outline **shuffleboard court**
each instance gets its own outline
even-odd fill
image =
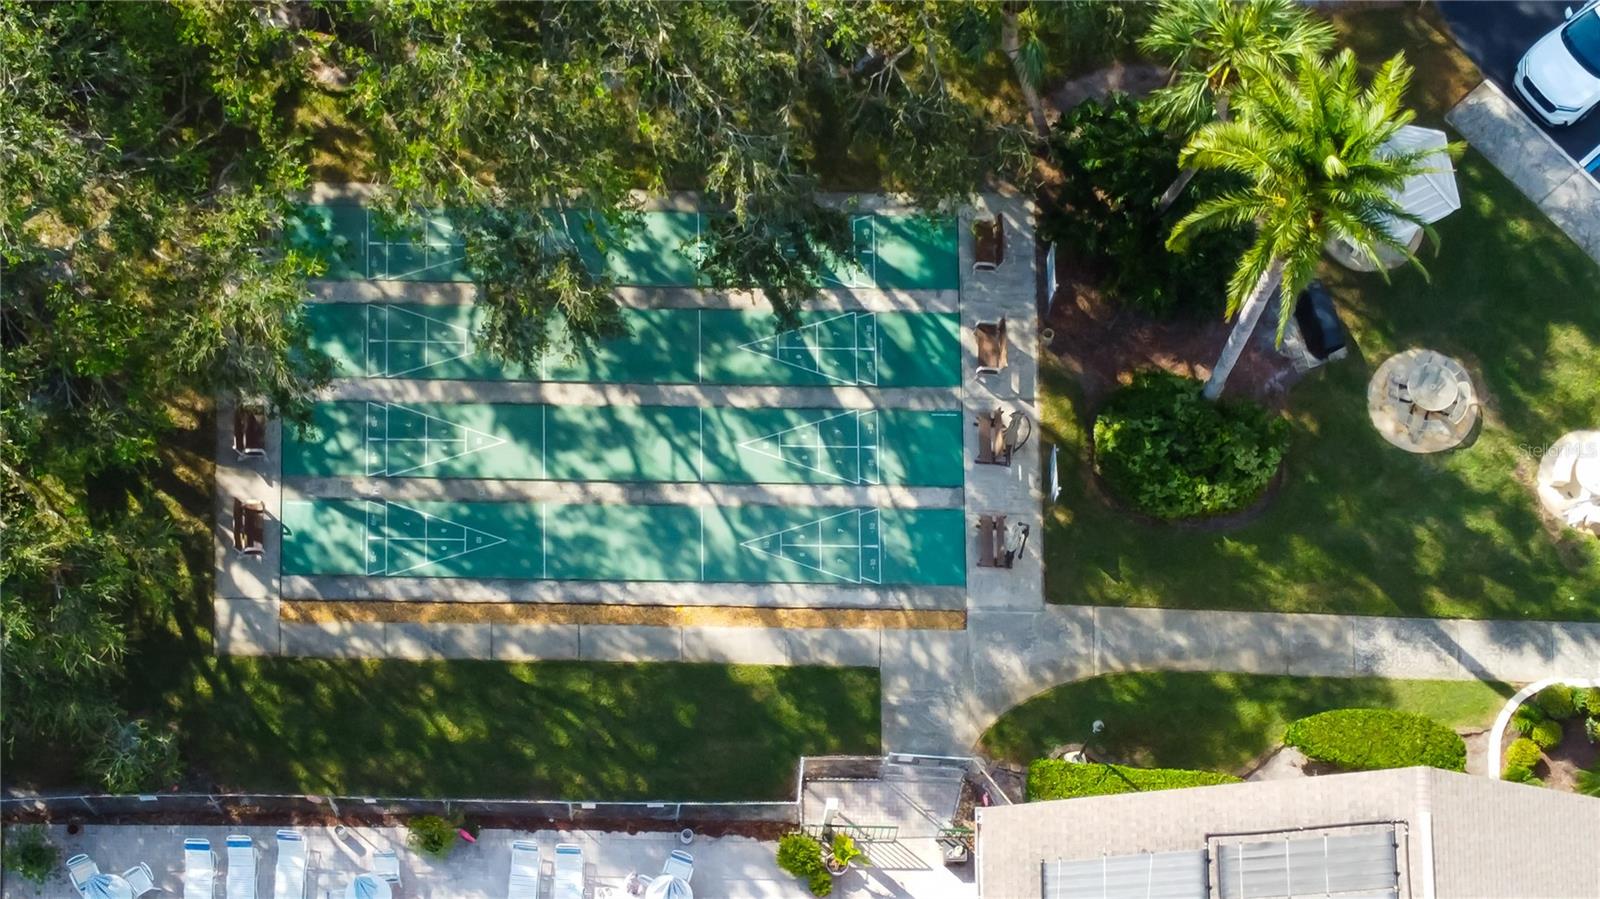
[[[427,215],[414,233],[404,233],[385,226],[376,213],[360,205],[312,205],[303,207],[286,227],[289,243],[327,259],[329,279],[355,279],[442,281],[468,280],[463,243],[444,214]],[[858,288],[948,290],[959,289],[958,233],[955,218],[911,215],[853,215],[854,254],[851,259],[839,260],[824,273],[823,286]],[[608,226],[576,212],[559,216],[566,232],[592,269],[603,265],[617,283],[630,286],[691,287],[702,285],[695,245],[708,224],[705,213],[652,211],[638,214],[636,226],[617,239]]]
[[[963,485],[962,417],[959,411],[736,408],[345,402],[325,402],[313,407],[312,430],[300,436],[286,429],[282,453],[284,475],[406,478],[652,482],[764,483],[933,486],[956,487]]]
[[[392,502],[315,499],[286,501],[281,512],[284,531],[281,570],[284,575],[654,581],[953,586],[965,584],[964,517],[961,509],[893,509],[814,507]]]
[[[799,328],[775,331],[773,316],[761,312],[719,309],[624,309],[623,318],[630,332],[571,359],[554,350],[535,371],[522,371],[503,365],[477,349],[475,338],[483,313],[472,304],[446,305],[357,303],[313,303],[306,308],[316,346],[336,359],[343,377],[677,384],[910,387],[952,387],[961,384],[959,316],[953,313],[842,312],[802,314]],[[557,333],[552,346],[565,346],[565,339]]]

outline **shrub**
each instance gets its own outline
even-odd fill
[[[1543,780],[1536,775],[1530,767],[1519,766],[1508,766],[1502,771],[1501,779],[1510,782],[1539,786],[1543,784]]]
[[[1600,763],[1595,766],[1579,772],[1575,779],[1575,791],[1580,794],[1600,798]]]
[[[822,859],[821,844],[815,839],[803,833],[793,832],[780,837],[777,853],[777,864],[785,871],[807,882],[810,891],[817,896],[828,896],[832,889],[832,880]]]
[[[1085,102],[1062,114],[1049,139],[1049,159],[1064,177],[1044,215],[1042,234],[1071,253],[1079,263],[1093,267],[1103,294],[1112,302],[1162,316],[1180,310],[1207,316],[1220,315],[1224,309],[1226,280],[1249,240],[1246,233],[1213,232],[1202,236],[1182,254],[1168,250],[1165,242],[1173,224],[1200,202],[1218,194],[1233,178],[1213,172],[1198,173],[1176,205],[1163,216],[1156,210],[1161,195],[1178,175],[1177,156],[1183,141],[1151,121],[1137,102],[1125,95]]]
[[[40,826],[18,828],[6,838],[3,859],[4,869],[38,885],[43,885],[56,870],[61,860],[60,851],[50,841],[44,828]]]
[[[1221,773],[1181,769],[1143,768],[1096,763],[1080,763],[1049,759],[1039,759],[1030,764],[1026,791],[1028,801],[1038,801],[1214,785],[1239,782],[1239,778]]]
[[[1167,520],[1215,515],[1235,511],[1248,505],[1266,489],[1288,449],[1288,423],[1252,403],[1211,402],[1201,397],[1201,383],[1158,370],[1138,373],[1130,385],[1116,392],[1107,402],[1094,423],[1095,468],[1115,493],[1143,512]]]
[[[1560,722],[1553,720],[1546,720],[1535,725],[1527,736],[1542,750],[1548,750],[1558,745],[1563,737],[1563,728]]]
[[[1548,716],[1536,705],[1530,702],[1524,702],[1514,711],[1511,721],[1517,732],[1522,736],[1527,736],[1538,723],[1548,720]]]
[[[1542,760],[1542,753],[1538,745],[1528,738],[1518,738],[1506,748],[1504,762],[1507,769],[1519,767],[1532,770]]]
[[[86,771],[110,793],[130,793],[159,788],[172,784],[182,773],[175,733],[154,731],[145,720],[136,720],[124,724],[116,725],[107,730],[86,761]]]
[[[835,861],[842,865],[847,865],[857,859],[865,859],[865,854],[857,845],[853,838],[842,832],[835,832],[831,840],[830,849]]]
[[[1584,732],[1587,739],[1590,743],[1600,743],[1600,718],[1595,717],[1591,717],[1584,720]]]
[[[438,859],[445,859],[455,847],[459,822],[450,821],[438,816],[426,815],[412,818],[407,823],[410,845],[419,852]]]
[[[1579,693],[1575,694],[1575,700],[1580,701],[1586,713],[1591,717],[1600,718],[1600,687],[1590,687]]]
[[[1422,715],[1385,709],[1344,709],[1325,712],[1297,720],[1288,726],[1284,742],[1301,750],[1310,758],[1350,770],[1371,770],[1422,765],[1463,772],[1467,753],[1463,740],[1450,729]]]
[[[1543,712],[1551,718],[1561,720],[1574,716],[1577,711],[1574,690],[1565,684],[1553,684],[1544,688],[1534,697],[1534,701]]]

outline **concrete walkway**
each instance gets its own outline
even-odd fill
[[[1600,184],[1591,177],[1525,115],[1520,108],[1493,83],[1485,80],[1446,115],[1446,120],[1544,212],[1546,216],[1592,258],[1600,263]]]

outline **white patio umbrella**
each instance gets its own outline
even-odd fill
[[[363,873],[353,879],[346,890],[346,899],[391,899],[392,891],[388,882],[370,873]]]
[[[132,899],[132,890],[130,884],[121,877],[105,873],[97,873],[84,884],[84,896],[88,899]]]
[[[1461,200],[1454,176],[1453,166],[1447,151],[1448,137],[1441,131],[1406,124],[1384,145],[1401,152],[1431,151],[1424,161],[1427,171],[1408,177],[1395,198],[1402,208],[1430,224],[1440,220],[1461,207]],[[1420,230],[1419,226],[1409,221],[1390,219],[1389,231],[1400,244],[1408,246]]]
[[[645,899],[693,899],[693,892],[688,882],[676,876],[669,874],[663,874],[654,878],[649,885],[645,893]]]

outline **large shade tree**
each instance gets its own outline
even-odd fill
[[[1170,83],[1154,92],[1150,104],[1155,115],[1174,131],[1186,135],[1209,120],[1228,120],[1232,93],[1252,77],[1287,77],[1303,57],[1321,54],[1334,45],[1333,27],[1293,0],[1162,0],[1148,30],[1138,39],[1142,50],[1170,62]],[[1162,196],[1158,208],[1163,212],[1170,208],[1196,173],[1193,166],[1186,166]]]
[[[1223,229],[1253,229],[1254,235],[1228,282],[1228,314],[1237,320],[1204,390],[1207,398],[1217,399],[1274,292],[1280,297],[1278,336],[1280,340],[1298,294],[1312,280],[1327,241],[1340,238],[1378,265],[1380,250],[1387,249],[1420,266],[1412,252],[1392,236],[1389,223],[1400,220],[1424,224],[1396,201],[1406,177],[1428,171],[1430,151],[1401,151],[1388,143],[1415,115],[1402,105],[1412,71],[1399,54],[1379,67],[1366,87],[1360,85],[1355,55],[1347,49],[1328,62],[1302,57],[1295,79],[1253,79],[1239,94],[1237,120],[1206,124],[1195,133],[1181,155],[1182,164],[1235,173],[1247,180],[1247,187],[1203,202],[1174,226],[1168,246],[1181,251],[1200,233]]]

